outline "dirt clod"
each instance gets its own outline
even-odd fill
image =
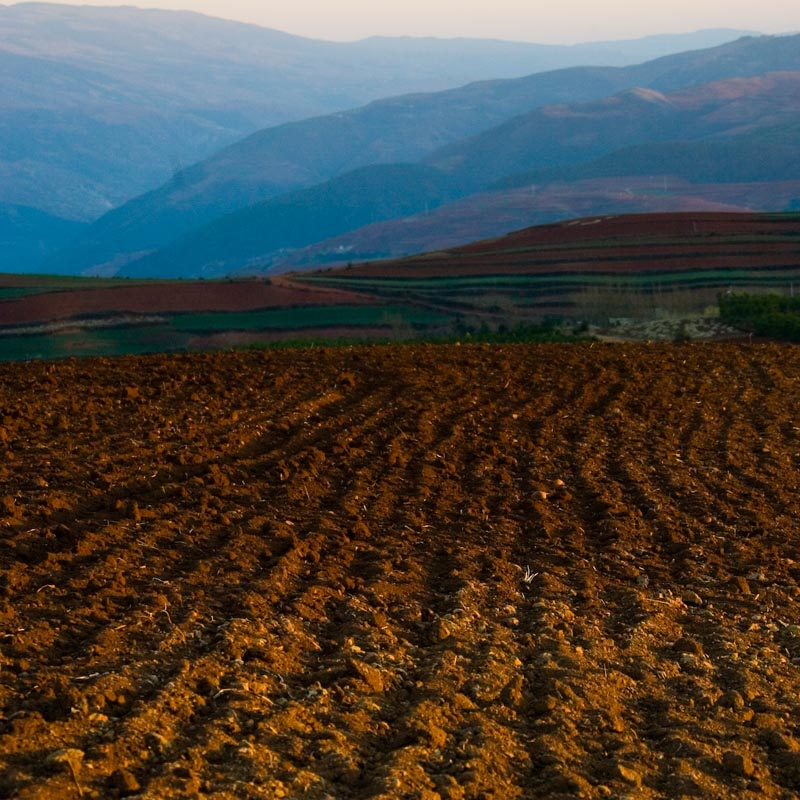
[[[750,777],[754,775],[755,769],[752,759],[749,755],[727,750],[723,755],[722,760],[722,765],[724,769],[734,775],[742,777]]]
[[[681,598],[683,602],[689,605],[699,606],[703,604],[702,597],[696,592],[692,590],[684,590],[681,594]]]
[[[617,763],[614,768],[614,777],[618,778],[626,783],[637,787],[641,785],[642,781],[642,776],[638,771],[630,767],[620,763]]]
[[[126,769],[116,769],[111,775],[109,783],[112,789],[117,791],[120,796],[127,796],[137,794],[141,789],[141,785],[132,772]]]
[[[742,711],[745,707],[745,701],[742,695],[737,690],[730,690],[720,696],[717,702],[720,707],[730,709],[734,711]]]

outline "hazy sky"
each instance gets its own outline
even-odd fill
[[[660,3],[634,5],[628,0],[551,0],[547,2],[524,0],[402,0],[387,4],[377,0],[185,0],[165,0],[125,3],[120,0],[96,0],[87,4],[77,0],[65,0],[72,5],[132,5],[173,9],[188,9],[215,16],[244,21],[316,38],[351,40],[375,34],[392,35],[470,36],[554,43],[568,43],[605,39],[631,38],[649,34],[686,32],[702,28],[722,27],[755,30],[767,33],[789,32],[800,30],[800,5],[797,0],[672,0]]]

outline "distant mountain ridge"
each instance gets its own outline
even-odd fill
[[[428,180],[438,173],[437,185],[449,185],[451,194],[467,195],[512,170],[515,164],[526,170],[533,161],[571,165],[578,175],[587,154],[612,153],[627,145],[629,153],[637,145],[647,152],[660,152],[666,156],[660,165],[663,171],[690,179],[718,179],[718,172],[728,167],[728,182],[800,179],[800,71],[772,73],[753,79],[733,78],[665,94],[651,90],[627,90],[593,104],[550,106],[511,121],[457,146],[446,148],[426,160],[432,173],[420,173]],[[302,246],[345,231],[340,209],[357,201],[364,218],[380,193],[382,167],[371,166],[309,189],[237,211],[190,233],[155,254],[142,257],[123,268],[120,275],[141,276],[224,274],[262,258],[266,263],[287,248]],[[428,211],[421,192],[414,207],[414,174],[407,169],[403,174],[408,213]],[[286,221],[298,217],[306,219],[303,238],[295,236]],[[328,196],[330,187],[343,185],[348,189],[321,203],[316,198]],[[638,173],[622,161],[615,172],[605,171],[605,175]],[[274,207],[282,207],[286,216],[275,217]],[[632,206],[629,198],[620,198],[623,209]],[[385,191],[391,195],[393,187],[387,181]],[[370,221],[392,218],[387,213]],[[706,161],[692,158],[708,153]]]
[[[126,7],[83,7],[41,3],[20,3],[0,9],[0,202],[39,207],[49,213],[87,221],[168,179],[171,174],[260,128],[353,107],[378,98],[413,91],[438,90],[486,77],[507,77],[578,62],[594,50],[463,39],[457,46],[438,40],[341,43],[318,41],[256,26],[184,12]],[[630,44],[604,44],[600,49],[612,63],[630,63],[642,47],[648,49],[730,39],[735,32],[706,31],[667,44],[641,41]]]
[[[552,104],[515,116],[497,126],[436,150],[422,160],[448,178],[449,192],[463,195],[484,190],[502,178],[536,169],[579,169],[581,164],[638,146],[652,148],[659,143],[677,148],[677,139],[696,143],[711,139],[719,140],[730,153],[735,146],[752,171],[747,180],[767,180],[766,161],[759,172],[758,161],[748,153],[758,147],[757,133],[760,124],[791,131],[800,107],[800,70],[739,77],[741,64],[774,65],[775,60],[764,59],[764,53],[780,53],[780,64],[800,64],[800,36],[790,39],[793,48],[765,47],[764,40],[743,40],[736,44],[741,58],[727,59],[729,44],[713,59],[706,51],[619,71],[578,70],[588,91],[610,80],[639,77],[643,72],[658,76],[654,83],[667,86],[676,72],[686,75],[686,61],[712,64],[711,74],[718,75],[720,63],[728,62],[736,77],[667,92],[655,87],[632,87],[587,104]],[[158,211],[158,205],[147,204],[165,196],[159,192],[141,199],[140,217],[130,214],[136,209],[136,202],[117,210],[87,230],[83,252],[77,248],[65,252],[60,267],[68,266],[70,257],[90,263],[91,248],[102,257],[94,262],[99,265],[110,261],[113,270],[129,275],[166,275],[224,274],[261,258],[267,263],[287,248],[305,247],[314,243],[313,225],[306,225],[305,240],[282,236],[282,223],[271,218],[269,201],[231,213],[174,239],[162,252],[147,254],[149,247],[141,237],[142,223],[152,234],[155,220],[164,223],[161,231],[165,238],[174,234],[184,219],[168,204]],[[480,97],[479,89],[483,89],[488,107],[512,90],[518,108],[521,86],[555,77],[548,90],[575,78],[575,71],[562,71],[515,82],[480,84],[444,94],[420,98],[429,104],[434,97],[440,103],[428,106],[441,113],[442,102],[463,100],[462,92],[467,90]],[[390,109],[390,119],[402,119],[417,98],[401,98],[347,114],[297,124],[313,139],[323,129],[326,134],[319,141],[332,141],[331,131],[351,129],[359,115]],[[290,197],[301,217],[311,201],[321,233],[316,240],[346,232],[328,224],[337,214],[336,208],[319,204],[327,183],[277,200],[283,212]],[[789,133],[783,136],[783,149],[776,148],[769,177],[791,165],[797,146]],[[227,156],[240,156],[239,148],[281,134],[281,129],[272,129],[226,151]],[[193,189],[198,183],[168,188],[194,200]],[[124,236],[129,236],[127,263],[117,260]],[[294,153],[298,159],[304,155],[303,137],[294,137]],[[355,195],[372,196],[359,190],[358,180],[344,182]],[[117,246],[112,258],[102,259],[103,247]],[[228,162],[228,170],[217,173],[232,178],[236,161]],[[423,202],[407,211],[408,215],[427,210]],[[370,184],[369,168],[362,170],[359,178]],[[691,74],[696,82],[702,73],[695,69]],[[422,117],[418,112],[411,117],[419,125]],[[386,131],[399,131],[383,121]],[[189,210],[196,210],[198,204],[186,203]],[[288,136],[284,153],[289,154]]]
[[[312,185],[369,163],[415,161],[428,157],[443,147],[515,118],[522,112],[552,104],[598,100],[624,89],[647,87],[664,92],[726,77],[753,76],[777,69],[800,69],[800,36],[747,38],[709,50],[673,55],[640,65],[623,68],[575,68],[505,81],[480,82],[442,93],[409,95],[377,102],[355,110],[270,128],[259,132],[178,173],[171,182],[120,207],[98,220],[73,246],[47,265],[48,269],[77,271],[123,261],[159,248],[218,217],[284,192]]]
[[[474,137],[446,147],[426,159],[427,163],[451,173],[463,183],[477,190],[505,177],[530,170],[551,168],[588,161],[623,147],[661,142],[702,140],[715,136],[740,134],[751,129],[795,121],[800,113],[800,74],[800,70],[768,73],[747,78],[739,77],[706,83],[665,94],[652,88],[632,88],[590,104],[549,106],[529,112]]]

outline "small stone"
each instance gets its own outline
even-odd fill
[[[615,765],[614,772],[614,777],[618,778],[632,785],[638,787],[642,785],[642,777],[636,770],[619,763]]]
[[[474,711],[478,708],[472,700],[463,693],[456,693],[453,699],[452,703],[455,708],[460,711]]]
[[[689,605],[694,605],[699,606],[703,604],[702,598],[695,592],[692,590],[688,589],[681,592],[681,598],[683,602]]]
[[[164,736],[156,732],[150,732],[145,735],[145,744],[151,752],[157,755],[162,755],[169,749],[169,742]]]
[[[381,670],[362,661],[352,660],[352,665],[355,670],[364,681],[373,693],[382,693],[385,688],[383,677]]]
[[[450,637],[453,632],[451,625],[445,619],[439,619],[434,623],[433,630],[433,636],[436,641],[442,641]]]
[[[740,693],[734,690],[722,693],[717,702],[719,706],[737,711],[741,711],[745,708],[745,703],[744,699]]]
[[[742,777],[750,777],[754,775],[755,769],[753,762],[749,755],[737,753],[733,751],[727,751],[723,754],[722,763],[723,768],[730,773]]]
[[[121,796],[126,796],[138,793],[141,789],[141,785],[133,774],[129,770],[120,768],[114,771],[110,777],[110,783],[112,787],[118,791]]]
[[[682,637],[673,644],[672,648],[675,652],[682,653],[686,653],[696,655],[702,654],[703,650],[701,645],[696,641],[688,637]]]
[[[752,594],[750,586],[746,578],[739,576],[733,579],[733,585],[741,594],[748,595]]]
[[[524,685],[524,681],[521,674],[515,674],[506,685],[500,695],[502,701],[507,705],[513,708],[520,708],[522,704],[524,696],[523,689]]]

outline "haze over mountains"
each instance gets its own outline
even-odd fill
[[[512,77],[568,64],[589,63],[625,64],[656,54],[733,39],[733,31],[710,31],[684,37],[653,37],[633,42],[564,47],[476,40],[370,39],[350,44],[312,40],[264,28],[184,12],[24,3],[0,8],[0,202],[32,206],[70,219],[90,220],[167,179],[173,172],[260,128],[361,105],[374,99],[415,91],[441,90],[478,79]]]
[[[434,198],[421,191],[410,192],[414,172],[409,166],[401,183],[420,203],[407,214],[430,211],[445,199],[495,187],[498,181],[518,186],[531,170],[576,169],[600,157],[611,157],[633,147],[698,147],[715,152],[712,139],[724,148],[759,149],[757,128],[769,125],[773,139],[783,137],[784,151],[775,148],[769,173],[764,159],[744,158],[741,163],[749,165],[748,181],[791,177],[783,172],[797,153],[797,140],[790,135],[798,111],[797,80],[800,69],[800,36],[747,38],[712,49],[679,54],[628,68],[572,68],[514,80],[485,82],[442,93],[395,98],[352,111],[268,129],[246,139],[178,175],[166,185],[111,212],[88,229],[71,248],[49,262],[48,269],[74,271],[92,270],[131,275],[215,275],[285,257],[286,251],[346,232],[344,206],[360,206],[365,224],[390,217],[369,214],[363,200],[374,195],[368,170],[359,173],[366,187],[344,177],[348,169],[376,162],[423,161],[446,177],[448,190]],[[341,185],[348,186],[354,197],[342,200]],[[615,174],[627,174],[624,159]],[[335,176],[334,185],[326,187],[325,176]],[[724,158],[716,159],[717,169],[725,170]],[[565,97],[594,102],[565,103]],[[396,181],[403,168],[393,169]],[[745,179],[732,173],[729,180]]]
[[[677,141],[688,142],[707,141],[710,137],[751,135],[754,128],[785,125],[800,122],[800,71],[768,72],[753,78],[735,78],[707,83],[666,94],[655,89],[638,87],[624,91],[590,104],[563,104],[537,109],[470,139],[445,147],[425,161],[459,178],[466,185],[481,189],[500,179],[518,173],[586,162],[624,147]]]
[[[722,172],[725,182],[800,179],[800,71],[773,73],[754,79],[737,78],[694,87],[666,95],[654,90],[628,90],[592,104],[548,106],[455,145],[442,148],[425,160],[432,173],[424,173],[425,183],[432,182],[438,168],[440,186],[448,178],[450,194],[465,195],[482,190],[517,170],[528,170],[533,166],[569,165],[580,174],[580,165],[598,154],[611,153],[616,156],[615,171],[596,169],[603,175],[633,175],[642,173],[641,156],[648,149],[668,157],[643,161],[651,173],[667,166],[670,179],[715,178]],[[295,194],[279,197],[221,218],[122,269],[122,273],[136,276],[219,274],[281,254],[275,252],[320,240],[322,229],[336,235],[354,227],[341,211],[353,202],[364,208],[360,218],[365,219],[381,180],[372,173],[386,168],[369,167]],[[417,166],[397,166],[394,174],[405,171],[401,189],[387,182],[385,195],[417,196],[417,205],[410,213],[425,211],[441,204],[422,191],[414,192]],[[668,142],[684,159],[669,157],[677,154],[658,146]],[[346,182],[348,191],[330,194],[330,189]],[[637,155],[641,161],[632,169],[625,160]],[[387,212],[364,222],[392,218]]]
[[[266,268],[290,258],[292,252],[377,222],[427,213],[477,191],[507,191],[540,180],[583,180],[617,169],[641,175],[655,164],[684,161],[687,178],[700,153],[711,177],[724,172],[732,153],[750,165],[747,180],[775,179],[795,153],[791,111],[798,106],[791,75],[693,93],[690,88],[716,81],[800,70],[798,37],[754,37],[669,55],[632,66],[617,66],[648,55],[728,40],[731,30],[566,47],[472,40],[369,39],[351,44],[321,42],[190,13],[28,4],[0,8],[0,232],[6,245],[4,269],[127,275],[216,275],[255,265]],[[603,66],[566,68],[509,79],[484,80],[444,91],[418,92],[488,76],[512,75],[583,61]],[[770,170],[747,159],[769,122],[772,143]],[[123,201],[172,174],[160,187]],[[366,99],[417,90],[361,105]],[[206,152],[212,155],[188,167],[182,166]]]

